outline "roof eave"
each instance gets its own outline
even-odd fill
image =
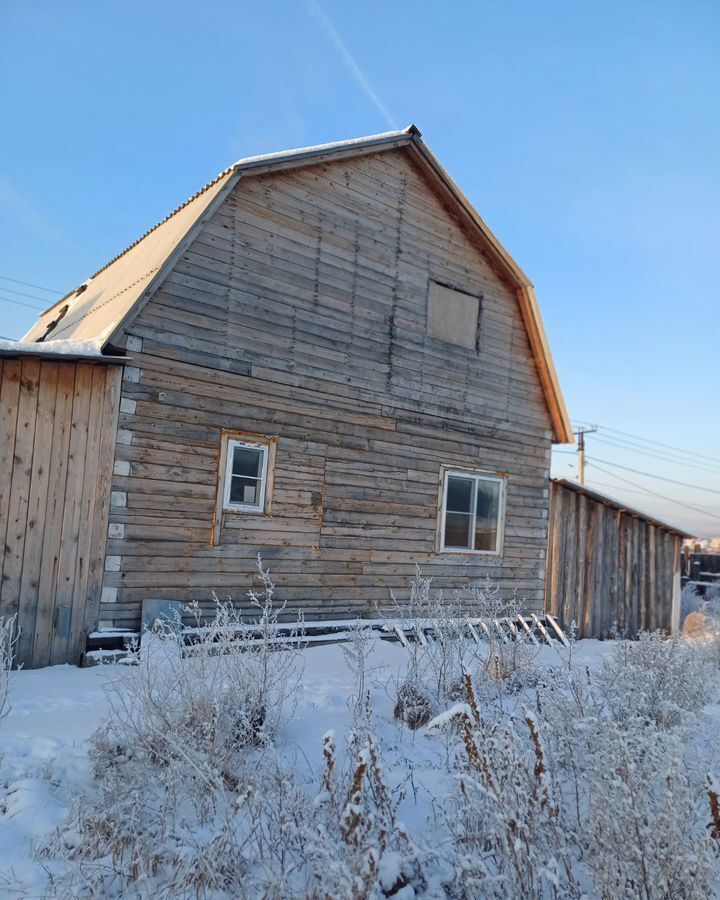
[[[16,350],[0,348],[0,358],[7,359],[30,358],[55,362],[83,362],[93,364],[123,365],[130,361],[130,357],[109,355],[91,355],[64,353],[55,353],[44,351],[35,351],[28,349]],[[38,347],[48,347],[47,343],[41,343]]]

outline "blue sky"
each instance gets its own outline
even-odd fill
[[[34,303],[53,294],[7,280],[11,277],[65,293],[232,161],[246,155],[378,132],[413,122],[495,232],[534,281],[571,417],[617,430],[588,438],[588,458],[608,461],[588,468],[588,482],[701,534],[720,534],[720,415],[717,410],[720,327],[720,6],[715,2],[381,2],[346,3],[335,0],[272,2],[47,2],[3,0],[0,44],[0,298],[0,336],[20,337],[36,313],[6,300]],[[693,457],[653,445],[631,448],[620,431],[701,455]],[[558,452],[554,472],[573,476],[574,456]],[[700,486],[701,490],[660,481],[651,475]],[[694,512],[656,494],[696,508]]]

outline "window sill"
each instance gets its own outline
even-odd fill
[[[478,556],[502,558],[502,551],[492,551],[474,550],[463,548],[439,548],[436,552],[439,554],[449,554],[467,556]]]

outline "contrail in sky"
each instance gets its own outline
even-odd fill
[[[343,41],[341,37],[316,0],[305,0],[311,13],[316,16],[328,36],[354,78],[393,130],[397,129],[398,125],[370,84]]]

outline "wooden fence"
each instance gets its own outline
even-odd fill
[[[632,636],[642,629],[670,631],[676,629],[679,612],[680,572],[680,549],[684,533],[573,482],[557,480],[552,482],[548,544],[546,608],[566,629],[575,621],[578,637],[605,638],[614,627]]]
[[[103,568],[121,373],[121,367],[98,361],[66,360],[23,355],[11,358],[0,358],[0,617],[17,616],[16,661],[28,668],[78,661],[97,616]]]

